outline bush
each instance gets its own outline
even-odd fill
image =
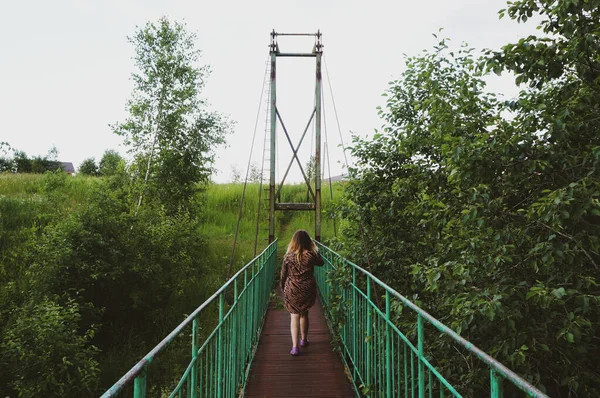
[[[103,155],[99,163],[98,170],[98,174],[102,176],[112,176],[118,173],[120,165],[124,160],[119,153],[113,150],[107,150]]]
[[[53,396],[58,397],[94,396],[98,381],[99,371],[97,359],[98,349],[89,343],[94,336],[95,326],[81,331],[79,305],[72,300],[68,300],[64,306],[47,298],[38,303],[31,302],[24,306],[15,310],[4,333],[0,353],[0,360],[5,366],[6,371],[11,374],[11,386],[20,396],[31,397]]]
[[[99,174],[99,169],[95,162],[95,158],[86,158],[81,164],[79,168],[79,173],[83,175],[94,176],[98,176]]]

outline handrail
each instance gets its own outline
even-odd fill
[[[330,317],[335,317],[332,309],[333,301],[337,300],[336,306],[341,306],[345,319],[353,318],[354,322],[344,322],[339,331],[343,350],[342,357],[353,372],[355,388],[362,386],[365,395],[390,397],[399,396],[417,396],[421,398],[427,393],[431,396],[434,392],[443,398],[445,390],[455,397],[463,397],[435,368],[424,355],[424,331],[423,320],[425,320],[489,366],[490,372],[490,398],[503,398],[503,381],[507,380],[530,397],[548,398],[547,396],[515,373],[459,335],[366,270],[347,260],[334,251],[316,241],[326,265],[314,270],[321,295]],[[417,348],[391,321],[391,301],[392,296],[417,314]],[[351,279],[346,289],[328,283],[330,273],[347,266],[351,267]],[[372,301],[371,286],[374,282],[385,290],[385,308],[380,308]],[[357,272],[365,277],[366,293],[357,284]],[[417,371],[415,376],[415,358],[417,363]]]
[[[261,253],[241,269],[202,304],[101,396],[101,398],[115,397],[126,387],[133,383],[135,398],[142,398],[146,396],[146,377],[149,364],[179,335],[188,327],[192,325],[192,358],[188,367],[174,391],[172,397],[185,386],[188,392],[187,397],[212,395],[220,397],[225,396],[236,397],[240,387],[245,387],[247,369],[254,355],[269,300],[269,295],[274,281],[277,247],[277,239]],[[219,323],[200,346],[199,316],[209,305],[219,298]],[[226,314],[225,312],[225,295],[232,286],[234,300]],[[217,364],[209,364],[203,360],[203,355],[208,353],[211,359],[215,353]],[[203,376],[210,379],[210,385],[202,385]],[[238,294],[238,282],[243,283],[242,290]],[[225,365],[225,355],[229,355],[229,363]],[[244,331],[238,335],[238,330]]]

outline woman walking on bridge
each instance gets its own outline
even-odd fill
[[[298,230],[294,234],[288,246],[282,265],[280,282],[284,300],[284,306],[291,316],[290,328],[293,346],[290,354],[294,356],[299,355],[298,340],[298,328],[301,334],[300,347],[305,347],[310,344],[307,338],[309,326],[308,310],[313,306],[316,300],[317,287],[313,272],[314,266],[322,266],[324,262],[308,233],[304,230]]]

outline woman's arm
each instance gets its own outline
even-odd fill
[[[311,261],[314,266],[320,266],[324,265],[324,261],[322,257],[318,251],[312,252],[313,255],[312,256]]]
[[[285,282],[287,278],[288,274],[288,271],[287,262],[285,258],[284,256],[284,258],[281,269],[280,278],[280,286],[282,291],[284,290]]]

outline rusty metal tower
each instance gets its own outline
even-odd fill
[[[274,241],[275,223],[275,211],[281,210],[315,211],[315,240],[321,241],[321,92],[322,76],[321,72],[322,50],[323,46],[321,40],[322,35],[320,31],[316,33],[277,33],[274,29],[271,33],[270,55],[271,59],[270,77],[271,81],[270,98],[270,172],[269,205],[269,242]],[[314,57],[316,61],[315,86],[315,106],[298,144],[294,147],[287,130],[277,109],[276,74],[276,63],[278,57]],[[299,166],[311,197],[313,201],[305,203],[281,203],[280,194],[286,178],[295,159]],[[279,120],[288,142],[293,152],[293,156],[281,182],[276,191],[275,171],[276,159],[276,136],[277,120]],[[297,155],[299,149],[313,119],[315,124],[315,178],[314,191],[310,180],[307,176]],[[282,36],[313,36],[315,41],[312,51],[304,53],[288,53],[280,51],[277,38]]]

